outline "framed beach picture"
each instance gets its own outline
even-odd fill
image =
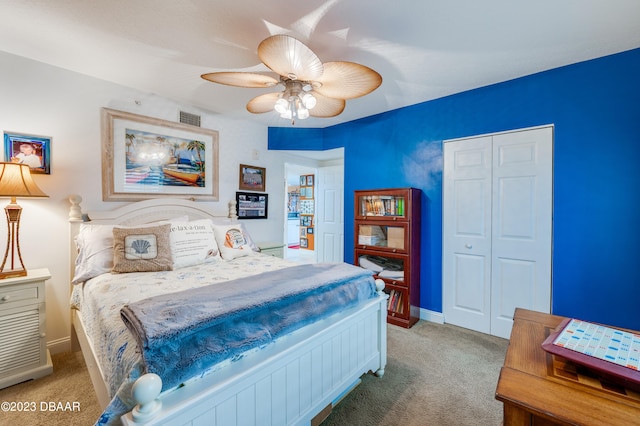
[[[4,132],[4,161],[25,164],[29,166],[31,173],[42,174],[50,174],[50,147],[52,138],[48,137],[8,132]]]
[[[268,214],[268,194],[240,192],[236,192],[237,214],[239,219],[266,219]]]
[[[219,172],[218,135],[217,131],[135,114],[102,108],[102,151],[103,201],[131,201],[163,197],[173,197],[217,201],[219,192]]]
[[[259,191],[264,192],[266,183],[266,169],[264,168],[241,164],[240,163],[239,172],[239,190]]]

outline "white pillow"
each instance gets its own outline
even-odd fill
[[[214,262],[220,259],[220,253],[215,237],[211,221],[206,219],[186,222],[171,222],[170,239],[170,243],[173,260],[173,268],[176,269],[199,264],[204,263]]]
[[[215,237],[221,252],[222,258],[226,260],[231,260],[235,258],[253,254],[253,250],[249,244],[244,232],[241,224],[237,223],[225,225],[215,224],[213,226]]]
[[[78,252],[75,264],[75,271],[72,283],[77,284],[88,280],[99,275],[110,272],[113,267],[113,234],[112,232],[114,225],[97,225],[86,223],[80,224],[80,230],[75,239]]]
[[[72,281],[75,284],[83,282],[102,274],[111,272],[113,265],[113,247],[114,243],[113,236],[113,229],[116,225],[95,224],[89,223],[81,223],[79,232],[75,239],[78,255],[76,259],[74,277]],[[167,223],[167,221],[160,221],[138,226],[139,227],[154,226],[160,224]],[[171,222],[176,221],[188,221],[188,216],[182,216],[171,220]],[[127,228],[124,226],[118,226],[122,228]]]
[[[242,223],[238,222],[232,222],[231,219],[221,219],[223,220],[216,219],[212,219],[212,221],[214,226],[219,225],[229,225],[233,224],[241,229],[247,243],[254,252],[260,252],[260,250],[255,243],[250,235],[247,230]]]

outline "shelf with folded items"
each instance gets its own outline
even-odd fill
[[[388,322],[401,326],[408,327],[417,321],[419,300],[416,300],[416,295],[410,292],[409,285],[412,281],[411,270],[406,268],[406,255],[398,254],[378,254],[366,249],[356,249],[356,265],[372,271],[376,278],[380,278],[384,280],[385,284],[385,291],[389,295],[388,306]]]

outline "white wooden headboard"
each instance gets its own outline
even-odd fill
[[[135,202],[107,211],[99,211],[83,214],[80,204],[83,199],[77,195],[73,195],[68,198],[71,204],[69,218],[69,222],[84,222],[89,221],[100,224],[136,225],[188,215],[190,220],[206,218],[236,220],[236,200],[229,201],[226,212],[217,213],[205,208],[201,204],[191,200],[172,198],[153,199]]]

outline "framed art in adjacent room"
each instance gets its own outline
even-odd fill
[[[9,162],[20,163],[28,165],[31,173],[46,174],[50,174],[50,148],[52,137],[23,134],[8,132],[4,132],[4,161]]]
[[[177,197],[213,201],[217,201],[219,196],[219,169],[218,136],[217,131],[135,114],[102,108],[102,165],[103,201],[131,201],[163,197]]]
[[[239,190],[259,191],[264,193],[266,185],[266,169],[259,167],[241,164],[240,163],[239,174]]]
[[[268,194],[240,192],[236,192],[237,214],[239,219],[266,219],[268,212]]]

